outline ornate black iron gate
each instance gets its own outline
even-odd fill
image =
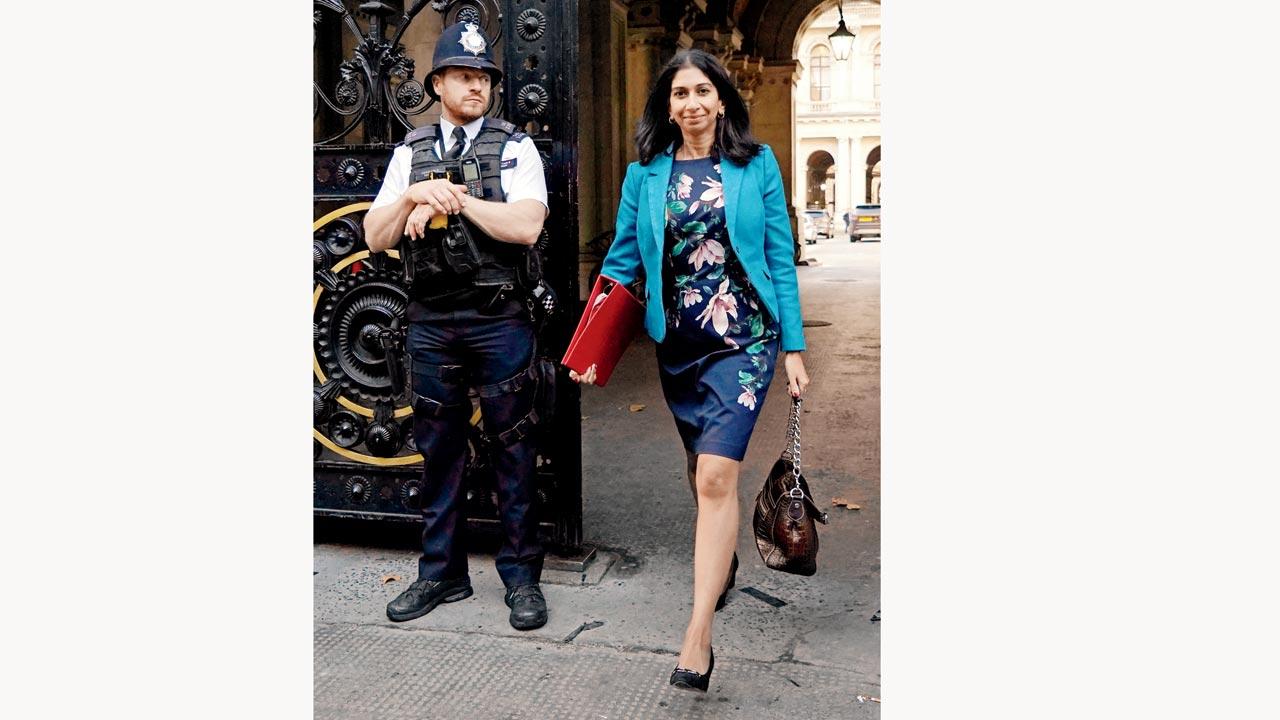
[[[575,0],[418,0],[405,9],[399,2],[314,0],[315,59],[314,236],[314,505],[316,514],[417,521],[421,456],[413,445],[408,404],[394,397],[378,334],[405,310],[407,301],[397,252],[370,254],[363,238],[362,218],[381,184],[392,149],[410,128],[436,121],[440,109],[423,87],[438,29],[460,21],[477,23],[492,40],[505,73],[486,114],[511,120],[533,138],[545,166],[551,214],[546,223],[545,275],[568,309],[539,336],[539,348],[556,360],[567,344],[577,289],[577,119],[576,115],[577,21]],[[554,545],[571,550],[582,542],[579,390],[562,372],[557,392],[557,414],[539,449],[537,483],[540,526]],[[474,416],[466,472],[468,525],[481,528],[496,525],[492,474],[487,464],[477,410]]]

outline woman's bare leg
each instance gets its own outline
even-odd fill
[[[695,501],[695,507],[697,507],[698,499],[698,495],[696,482],[697,460],[697,455],[687,450],[686,449],[687,469],[687,477],[691,493]]]
[[[698,672],[705,672],[709,665],[715,603],[724,589],[738,536],[738,486],[739,462],[721,456],[702,454],[697,456],[696,478],[697,514],[694,555],[694,603],[677,666]]]

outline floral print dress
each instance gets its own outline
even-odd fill
[[[756,295],[731,247],[727,231],[719,158],[714,154],[707,158],[674,161],[666,195],[664,259],[663,264],[667,336],[657,349],[662,388],[687,451],[719,455],[741,461],[773,375],[778,349],[779,328]]]

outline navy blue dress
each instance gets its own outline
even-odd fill
[[[719,158],[714,154],[708,158],[674,161],[666,195],[664,259],[663,265],[667,335],[657,349],[661,385],[686,449],[694,454],[713,454],[741,461],[771,381],[778,350],[779,327],[759,301],[730,245],[726,224]]]

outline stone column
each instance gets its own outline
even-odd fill
[[[753,132],[759,141],[770,145],[778,161],[783,178],[784,197],[788,198],[788,211],[794,237],[797,229],[796,209],[789,199],[793,197],[795,160],[793,154],[795,122],[793,97],[800,74],[799,62],[793,59],[765,60],[761,83],[756,87],[751,108],[751,119]]]
[[[609,2],[582,4],[579,16],[579,84],[576,95],[580,116],[578,137],[579,243],[580,251],[595,235],[613,228],[625,165],[626,148],[631,142],[624,130],[624,74],[626,35],[626,7],[616,0]],[[587,252],[579,252],[579,290],[584,296],[590,290],[589,275],[600,259]]]
[[[680,22],[684,16],[672,17],[672,9],[655,0],[639,0],[633,2],[628,12],[625,98],[626,137],[628,144],[627,161],[636,161],[638,157],[633,140],[637,121],[641,116],[653,84],[662,68],[679,48],[689,48],[692,44],[692,38],[681,30]]]
[[[677,47],[674,39],[664,34],[628,31],[626,74],[626,114],[625,126],[628,145],[628,162],[639,159],[633,141],[637,123],[641,116],[653,84],[666,61],[673,55]]]
[[[838,140],[838,153],[836,159],[836,192],[834,214],[838,222],[846,211],[850,210],[855,203],[855,198],[861,198],[865,181],[865,171],[860,167],[853,151],[857,139],[849,136],[847,131]],[[857,180],[860,175],[864,180]]]
[[[616,182],[607,189],[612,194],[611,215],[615,215],[620,197],[621,184],[628,162],[627,146],[632,145],[633,128],[627,124],[625,100],[627,92],[626,79],[627,45],[627,6],[619,0],[610,0],[610,41],[608,65],[611,92],[609,121],[611,129],[612,141],[608,151]]]

